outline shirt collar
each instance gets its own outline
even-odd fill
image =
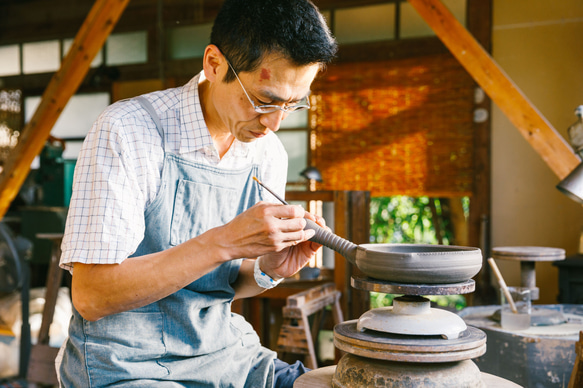
[[[214,144],[203,115],[198,88],[199,83],[205,80],[204,72],[202,71],[192,78],[187,84],[183,86],[180,105],[181,109],[180,147],[178,152],[181,154],[186,153],[203,150],[207,147],[214,149]],[[255,146],[254,142],[250,143],[245,143],[235,139],[228,152],[228,154],[239,157],[247,155],[251,149]]]

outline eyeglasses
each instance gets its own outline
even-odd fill
[[[307,96],[296,104],[286,105],[288,104],[282,106],[278,105],[256,105],[250,97],[242,83],[239,78],[236,72],[228,60],[225,58],[230,68],[233,72],[249,101],[253,107],[256,112],[262,114],[266,114],[274,112],[280,110],[286,113],[291,113],[310,108],[309,100]]]

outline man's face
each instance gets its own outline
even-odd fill
[[[296,104],[309,94],[310,86],[319,70],[319,64],[297,67],[279,54],[271,54],[266,57],[255,72],[243,72],[238,74],[241,84],[236,80],[227,84],[221,81],[221,85],[217,90],[215,106],[222,121],[234,137],[243,142],[251,142],[266,135],[271,131],[278,131],[281,121],[289,114],[279,110],[271,113],[261,114],[256,112],[245,93],[241,85],[245,88],[249,97],[255,105],[276,105],[280,106]]]

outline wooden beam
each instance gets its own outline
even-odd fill
[[[438,0],[408,0],[412,5],[461,64],[497,105],[557,176],[562,180],[581,162],[579,158],[561,136],[526,97],[467,30],[461,25],[444,5]]]
[[[23,130],[18,143],[11,153],[0,178],[0,218],[4,216],[12,201],[18,193],[30,170],[30,166],[34,159],[42,150],[56,121],[72,95],[76,92],[86,75],[93,59],[104,43],[119,19],[129,0],[97,0],[80,29],[69,52],[63,61],[60,68],[51,79],[33,116]]]

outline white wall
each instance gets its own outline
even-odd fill
[[[560,134],[563,138],[567,139],[567,128],[577,119],[573,112],[578,105],[583,105],[583,0],[494,0],[493,27],[493,58],[533,104]],[[583,225],[583,207],[560,193],[555,187],[559,179],[499,109],[493,103],[492,123],[492,247],[513,246],[541,246],[564,248],[568,256],[576,254],[579,246],[579,238]],[[546,262],[536,264],[537,286],[541,289],[539,303],[556,303],[558,292],[558,268]],[[520,285],[519,263],[497,260],[508,285]]]

